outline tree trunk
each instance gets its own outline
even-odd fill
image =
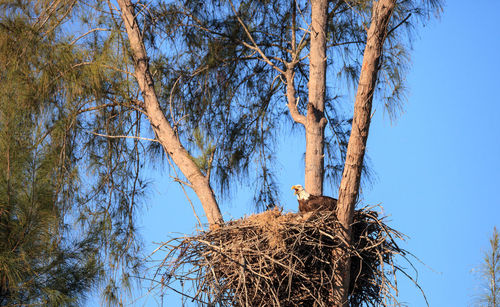
[[[359,187],[370,123],[373,96],[379,69],[379,63],[387,30],[388,23],[394,9],[396,0],[373,1],[371,24],[367,34],[367,40],[364,52],[362,66],[354,108],[352,128],[347,149],[346,159],[341,182],[337,210],[337,216],[343,228],[341,234],[347,242],[351,242],[351,225],[353,221],[354,208],[359,195]],[[334,293],[335,302],[341,302],[340,306],[347,306],[350,266],[349,257],[340,262],[336,270],[336,286]],[[337,251],[337,257],[342,255],[342,252]]]
[[[141,33],[135,17],[134,7],[130,0],[118,0],[125,27],[127,32],[131,50],[133,55],[135,67],[135,75],[144,100],[144,107],[150,122],[159,142],[163,145],[164,149],[184,175],[190,183],[201,202],[209,224],[211,228],[223,223],[223,219],[208,178],[204,175],[193,161],[187,150],[182,146],[170,124],[165,117],[161,109],[155,92],[153,79],[149,70],[149,63]]]
[[[327,121],[324,116],[324,112],[326,85],[326,30],[328,10],[328,0],[311,0],[311,36],[309,60],[310,64],[310,72],[308,88],[309,92],[306,122],[305,126],[306,136],[305,177],[305,188],[310,194],[323,195],[324,155],[324,132]]]

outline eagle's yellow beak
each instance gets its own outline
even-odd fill
[[[294,195],[296,195],[298,191],[298,187],[295,185],[290,188],[293,190],[294,190]]]

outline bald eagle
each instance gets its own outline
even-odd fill
[[[319,195],[312,195],[307,192],[301,185],[295,185],[290,188],[296,191],[293,193],[296,195],[299,203],[299,212],[302,213],[314,211],[335,211],[337,206],[337,199],[331,197]]]

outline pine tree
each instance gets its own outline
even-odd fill
[[[2,45],[6,58],[14,58],[30,79],[39,80],[40,84],[30,88],[37,98],[27,97],[34,106],[21,111],[39,120],[36,125],[23,125],[29,135],[38,130],[37,138],[31,138],[30,160],[36,165],[45,159],[35,149],[46,146],[52,149],[52,180],[59,221],[67,217],[80,228],[83,250],[91,251],[109,278],[105,290],[109,303],[120,303],[117,290],[127,285],[130,272],[137,272],[140,265],[140,243],[135,224],[141,197],[146,192],[146,181],[141,172],[147,159],[172,159],[174,168],[181,171],[180,183],[193,189],[199,198],[210,226],[215,227],[223,222],[216,195],[223,195],[236,180],[259,179],[255,200],[261,208],[278,201],[278,187],[273,171],[277,139],[283,130],[302,129],[306,140],[305,159],[306,189],[322,195],[325,176],[333,187],[341,186],[339,205],[348,243],[350,216],[358,197],[361,174],[365,167],[364,149],[348,155],[348,140],[356,139],[366,144],[373,96],[381,98],[390,106],[397,106],[402,94],[407,50],[400,26],[410,29],[417,20],[440,8],[438,1],[278,1],[186,1],[182,3],[147,3],[121,0],[115,8],[111,2],[44,1],[34,2],[11,1],[0,23],[8,38],[26,38],[16,49]],[[353,131],[349,114],[344,114],[339,104],[343,97],[349,97],[348,85],[358,88],[358,79],[364,72],[371,76],[365,99],[356,99]],[[381,15],[382,22],[373,26],[377,33],[377,54],[368,70],[362,65],[363,51],[370,41],[369,30]],[[5,147],[5,198],[10,199],[14,182],[11,175],[10,145]],[[364,129],[360,138],[352,135],[362,112]],[[27,25],[26,35],[19,35],[19,20]],[[29,91],[22,89],[4,97],[12,99]],[[391,8],[379,16],[375,12],[389,3]],[[10,88],[24,83],[14,80],[7,83]],[[343,171],[352,174],[345,179],[339,180]],[[256,177],[248,176],[253,168],[258,171]],[[332,87],[327,76],[336,82]]]
[[[439,1],[426,2],[385,0],[377,1],[317,1],[309,2],[259,1],[215,1],[207,3],[187,1],[181,5],[161,5],[155,14],[138,16],[135,9],[143,5],[125,1],[119,2],[134,60],[135,72],[153,128],[167,151],[188,179],[195,192],[198,185],[189,178],[190,168],[179,165],[187,160],[175,153],[187,134],[199,125],[210,138],[221,140],[221,148],[226,140],[232,147],[239,140],[252,140],[252,136],[257,136],[255,141],[242,147],[249,150],[245,152],[237,147],[223,152],[225,157],[251,157],[265,144],[264,131],[272,136],[278,116],[265,117],[280,108],[273,105],[275,94],[284,89],[289,114],[293,120],[304,127],[306,140],[305,179],[306,189],[314,194],[323,194],[325,139],[327,90],[326,85],[328,46],[335,51],[332,60],[340,63],[338,72],[353,72],[357,92],[351,131],[339,133],[333,129],[333,135],[345,135],[338,139],[346,140],[345,134],[350,134],[347,149],[341,148],[346,160],[342,171],[337,214],[345,230],[344,241],[350,243],[350,230],[354,208],[358,199],[374,95],[384,95],[384,90],[391,94],[385,98],[388,103],[398,101],[401,95],[406,49],[397,29],[404,25],[411,29],[412,23],[408,22],[412,15],[425,18],[432,12],[440,12]],[[154,42],[161,36],[152,30],[155,22],[180,51],[159,58],[157,67],[148,55],[147,42],[154,48]],[[338,305],[346,305],[349,280],[349,259],[336,269],[338,284],[332,293]],[[161,104],[161,89],[154,86],[153,69],[163,69],[164,84],[171,84],[165,92],[170,104],[171,123],[159,112]],[[240,169],[246,170],[249,164],[244,158],[240,160],[227,159],[231,162],[217,178],[223,182]],[[301,90],[309,95],[301,111],[298,106]],[[172,93],[178,93],[177,114],[173,116]],[[207,216],[212,215],[207,207],[219,209],[212,200],[213,206],[204,206]],[[196,195],[202,200],[212,191],[200,192]],[[260,154],[260,163],[266,161],[271,155]],[[257,129],[245,126],[247,117]],[[303,88],[294,84],[303,76]],[[169,139],[175,140],[176,134],[180,136],[174,145]],[[201,175],[210,180],[209,171]],[[178,83],[187,78],[184,87]],[[178,131],[184,125],[184,135]],[[179,77],[172,77],[176,70]],[[348,143],[339,141],[344,147]],[[220,147],[216,146],[211,155]]]
[[[130,110],[130,98],[125,102],[119,100],[120,95],[109,95],[126,91],[128,82],[119,71],[101,68],[121,62],[114,51],[117,35],[112,35],[103,40],[85,27],[95,22],[93,11],[72,1],[18,1],[2,2],[2,13],[0,22],[1,92],[0,120],[1,128],[0,167],[4,176],[1,185],[1,267],[0,272],[2,305],[30,304],[53,305],[80,305],[82,299],[104,279],[107,298],[117,299],[117,287],[127,288],[129,273],[138,272],[141,243],[135,230],[135,215],[145,183],[139,178],[141,146],[137,140],[105,138],[99,135],[135,133],[141,129],[137,113]],[[127,112],[115,111],[128,103]],[[73,33],[66,33],[68,22]],[[91,9],[99,10],[99,4]]]
[[[484,254],[482,263],[477,271],[482,282],[481,291],[477,300],[478,306],[496,307],[500,306],[500,237],[497,228],[494,227],[492,236],[489,241],[490,245],[489,249]]]
[[[30,9],[15,5],[7,7],[0,23],[0,122],[0,229],[0,306],[38,305],[51,306],[78,306],[100,276],[98,252],[93,246],[77,239],[68,229],[67,202],[74,191],[74,183],[70,173],[62,170],[69,164],[61,162],[61,154],[69,153],[60,135],[61,131],[55,123],[60,115],[53,110],[47,110],[46,106],[54,103],[53,96],[60,95],[52,81],[59,76],[51,63],[59,50],[52,34],[41,36],[37,28],[30,24],[25,14]]]

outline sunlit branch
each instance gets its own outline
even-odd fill
[[[111,29],[101,28],[94,28],[81,35],[73,40],[70,44],[70,45],[74,45],[77,41],[86,36],[94,32],[99,31],[111,31]]]
[[[98,133],[92,131],[88,131],[88,129],[86,132],[94,135],[112,139],[115,138],[119,138],[136,139],[146,141],[156,142],[159,143],[159,141],[155,139],[140,137],[135,136],[117,135],[109,135]]]

